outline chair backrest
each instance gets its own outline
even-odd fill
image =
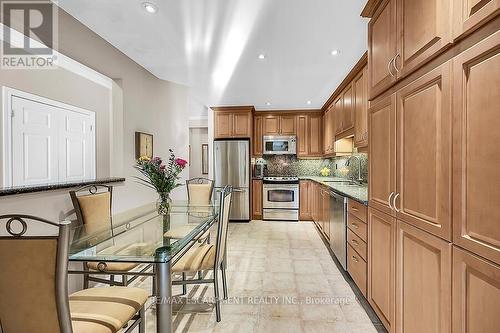
[[[3,223],[9,235],[0,237],[0,323],[3,333],[16,332],[30,333],[47,332],[57,332],[72,333],[68,296],[67,275],[68,252],[70,232],[70,221],[65,221],[58,224],[37,217],[26,215],[0,215],[0,227]],[[59,228],[58,236],[25,236],[29,226],[37,222],[54,226]]]
[[[112,230],[112,186],[102,185],[90,185],[79,188],[75,191],[69,191],[70,195],[79,224],[84,224],[86,233],[90,234],[107,228]]]
[[[188,195],[188,199],[190,203],[201,204],[208,204],[210,201],[212,196],[214,181],[206,178],[193,178],[186,181]]]
[[[220,198],[219,218],[217,232],[216,244],[216,248],[215,267],[219,267],[225,257],[226,246],[227,238],[227,234],[229,219],[231,203],[232,195],[233,190],[231,186],[225,186],[221,193]]]

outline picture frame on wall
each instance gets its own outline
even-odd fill
[[[202,174],[204,175],[208,175],[208,144],[202,144],[202,151],[201,149],[202,155]]]
[[[145,156],[151,158],[153,158],[153,135],[151,134],[146,133],[142,132],[135,132],[135,156],[137,160],[141,157]]]

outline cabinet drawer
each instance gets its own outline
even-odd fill
[[[348,214],[348,226],[350,230],[351,230],[365,242],[367,241],[367,224],[366,224],[352,215],[353,214]]]
[[[367,223],[367,207],[360,203],[354,200],[350,199],[348,201],[348,212],[356,217],[360,220],[366,223]]]
[[[362,240],[362,239],[349,229],[348,230],[348,234],[347,236],[349,245],[351,245],[354,250],[366,261],[367,259],[367,246],[366,242]]]
[[[349,244],[347,251],[348,258],[347,259],[347,265],[349,273],[364,296],[366,297],[366,289],[367,283],[366,285],[367,279],[366,281],[367,273],[367,264],[359,255]]]

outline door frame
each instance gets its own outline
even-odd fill
[[[2,151],[3,165],[2,163],[3,173],[2,178],[3,186],[12,186],[13,180],[13,167],[12,162],[13,158],[12,145],[12,98],[16,97],[44,104],[69,111],[86,115],[90,117],[93,123],[92,138],[93,142],[92,149],[92,153],[93,157],[91,174],[95,177],[96,175],[96,133],[95,112],[72,105],[61,102],[23,91],[6,86],[1,86],[2,102],[3,138]]]

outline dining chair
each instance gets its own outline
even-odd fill
[[[88,234],[109,230],[112,237],[114,232],[112,217],[112,186],[102,185],[88,185],[69,192],[75,211],[78,223],[85,226],[85,232]],[[139,276],[129,277],[126,273],[140,265],[136,263],[118,263],[96,262],[83,262],[84,271],[89,271],[89,273],[84,275],[84,289],[89,288],[89,281],[120,286],[127,286]],[[104,272],[109,273],[109,279],[101,278],[91,275],[91,271]],[[121,275],[121,281],[115,281],[115,275]],[[146,267],[144,270],[150,267]]]
[[[172,270],[173,273],[191,273],[208,270],[213,270],[213,278],[202,279],[198,275],[198,279],[180,280],[172,281],[173,285],[181,285],[214,283],[216,317],[218,323],[221,319],[220,308],[219,285],[219,269],[222,273],[223,295],[224,299],[228,298],[226,272],[226,249],[228,225],[232,194],[233,190],[231,186],[227,186],[221,191],[220,198],[220,205],[218,218],[217,233],[215,244],[206,244],[198,246],[193,246],[185,250],[177,256],[173,263]]]
[[[10,214],[0,216],[0,224],[5,223],[6,233],[1,230],[0,234],[9,234],[0,238],[0,331],[4,333],[33,333],[48,332],[77,333],[114,333],[126,328],[125,332],[130,332],[138,326],[141,333],[145,332],[145,312],[144,305],[149,295],[144,289],[119,286],[85,289],[68,296],[68,258],[70,231],[70,221],[55,223],[35,216]],[[39,223],[43,225],[44,230],[54,229],[53,235],[47,236],[34,235],[27,229]]]

